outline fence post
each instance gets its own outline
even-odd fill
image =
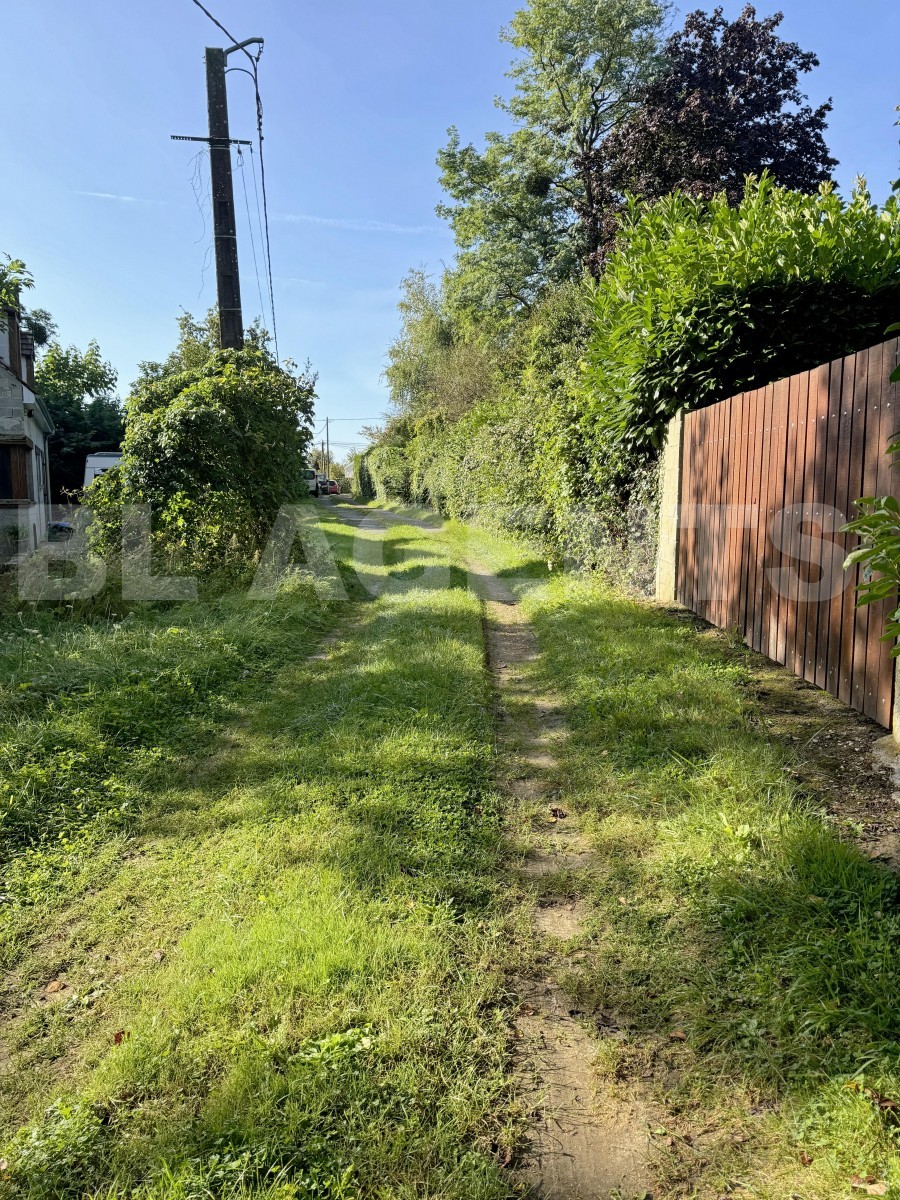
[[[679,509],[681,500],[682,456],[684,429],[684,414],[681,410],[670,422],[665,445],[661,459],[659,526],[656,578],[656,599],[658,603],[673,604],[677,598],[677,562],[679,531]]]

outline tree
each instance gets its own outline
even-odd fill
[[[20,290],[33,287],[33,280],[24,263],[18,259],[14,259],[8,255],[3,255],[0,259],[0,322],[2,322],[2,310],[8,308],[18,309],[19,304]]]
[[[98,344],[93,340],[83,354],[76,346],[65,347],[53,342],[39,358],[35,374],[36,390],[48,408],[56,427],[51,443],[51,478],[54,500],[58,501],[83,486],[85,459],[89,453],[118,450],[123,434],[123,418],[120,403],[115,393],[117,374],[113,367],[103,359]]]
[[[489,318],[502,328],[516,315],[530,310],[544,289],[573,276],[597,248],[596,206],[605,207],[605,196],[598,194],[592,156],[632,106],[634,96],[658,67],[659,34],[666,7],[662,0],[529,0],[502,35],[519,53],[508,75],[516,85],[511,100],[497,102],[516,124],[512,134],[488,133],[484,151],[461,145],[457,131],[451,128],[449,144],[438,155],[442,185],[455,203],[440,205],[437,212],[451,222],[461,254],[447,281],[448,300],[474,323]]]
[[[58,332],[57,326],[48,310],[40,308],[22,309],[20,315],[20,321],[23,329],[31,335],[37,348],[42,348],[48,345],[56,336]]]
[[[478,342],[464,337],[448,315],[442,292],[422,270],[413,270],[403,281],[403,297],[398,306],[401,317],[401,332],[389,348],[389,363],[385,373],[397,415],[415,421],[435,417],[455,420],[488,394],[492,380],[492,369],[488,353]]]
[[[683,29],[671,37],[665,47],[665,71],[642,88],[632,111],[604,143],[585,156],[581,167],[591,175],[598,189],[620,197],[626,193],[651,201],[677,190],[706,199],[722,193],[733,206],[742,200],[746,176],[768,173],[780,186],[812,195],[830,177],[837,162],[829,153],[823,136],[831,102],[812,108],[798,85],[800,77],[819,65],[815,55],[777,36],[783,13],[757,20],[755,7],[748,4],[737,19],[729,23],[719,6],[710,15],[698,10],[688,15]]]

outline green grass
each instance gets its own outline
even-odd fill
[[[580,813],[597,854],[597,868],[579,881],[591,904],[592,955],[571,989],[580,1009],[613,1011],[629,1034],[625,1040],[600,1046],[600,1065],[613,1077],[653,1079],[667,1114],[669,1141],[659,1141],[666,1192],[718,1196],[742,1182],[751,1196],[825,1198],[848,1195],[853,1175],[890,1182],[892,1195],[900,1195],[900,891],[897,877],[841,839],[812,796],[804,795],[793,780],[794,753],[772,741],[748,686],[753,659],[746,651],[659,610],[623,599],[593,580],[553,574],[527,550],[480,531],[455,528],[452,536],[508,578],[534,622],[543,655],[535,670],[539,687],[556,687],[567,706],[572,735],[565,754],[566,796]]]
[[[23,711],[47,756],[38,762],[53,781],[61,750],[51,737],[63,712],[68,750],[82,743],[110,764],[104,781],[88,759],[72,773],[92,787],[84,808],[52,802],[53,826],[38,837],[37,800],[10,805],[18,834],[7,860],[33,876],[15,897],[6,960],[15,968],[3,1011],[2,1122],[6,1137],[0,1195],[12,1197],[369,1197],[498,1200],[511,1194],[492,1147],[511,1143],[506,1112],[508,1036],[501,965],[507,938],[501,886],[499,813],[491,785],[491,732],[478,603],[451,574],[441,583],[324,613],[303,590],[259,608],[237,597],[173,614],[140,614],[122,627],[45,625],[55,664],[18,642],[7,663],[8,678],[41,670],[52,693]],[[441,544],[408,527],[386,534],[385,577],[433,566]],[[380,536],[328,526],[339,558]],[[338,620],[337,636],[320,659],[307,659],[317,632]],[[129,806],[102,804],[103,793],[120,780]],[[29,744],[29,727],[6,720],[14,746]],[[56,694],[88,697],[56,709]]]
[[[598,1069],[614,1080],[637,1081],[657,1098],[661,1196],[848,1197],[853,1175],[887,1181],[900,1196],[900,1012],[900,890],[895,876],[861,856],[795,782],[793,753],[772,739],[750,685],[753,657],[687,621],[619,597],[594,581],[553,572],[533,553],[480,531],[446,524],[438,536],[398,524],[383,534],[350,530],[323,516],[352,599],[324,607],[302,583],[262,604],[234,595],[165,612],[149,609],[113,618],[42,610],[5,616],[0,625],[0,736],[4,756],[0,1054],[0,1197],[45,1198],[343,1197],[347,1200],[504,1200],[516,1190],[499,1166],[520,1136],[511,1089],[508,975],[535,964],[523,894],[504,871],[503,813],[492,788],[493,744],[479,605],[459,568],[468,552],[495,568],[519,594],[544,652],[532,669],[537,693],[558,692],[573,732],[563,752],[565,792],[596,852],[596,866],[565,881],[590,906],[581,967],[565,981],[577,1010],[613,1014],[625,1036],[597,1039]]]

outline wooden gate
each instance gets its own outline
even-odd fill
[[[883,725],[891,725],[894,688],[894,665],[888,644],[881,640],[888,603],[856,609],[854,590],[859,571],[843,572],[843,560],[858,541],[838,531],[855,514],[854,501],[861,496],[899,494],[900,475],[885,452],[892,436],[900,427],[900,387],[887,378],[898,361],[899,340],[894,340],[686,415],[683,433],[676,587],[678,601],[718,627],[736,629],[750,646]]]

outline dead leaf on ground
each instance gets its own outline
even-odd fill
[[[568,814],[564,809],[557,807],[550,808],[550,813],[553,818],[557,820],[567,819]]]
[[[115,1033],[113,1038],[114,1044],[118,1046],[130,1036],[130,1031],[120,1030]]]
[[[687,1035],[685,1031],[678,1029],[670,1032],[669,1039],[673,1041],[686,1042],[687,1040]]]
[[[812,1156],[805,1152],[801,1152],[800,1157],[800,1162],[802,1166],[807,1167],[811,1165],[814,1161]]]
[[[165,951],[157,948],[152,955],[153,959],[157,962],[161,962],[165,957]]]
[[[60,979],[55,979],[46,985],[46,994],[54,994],[60,992],[66,986]]]
[[[861,1177],[855,1174],[850,1181],[852,1189],[873,1196],[885,1196],[889,1189],[888,1182],[876,1180],[874,1176]]]

